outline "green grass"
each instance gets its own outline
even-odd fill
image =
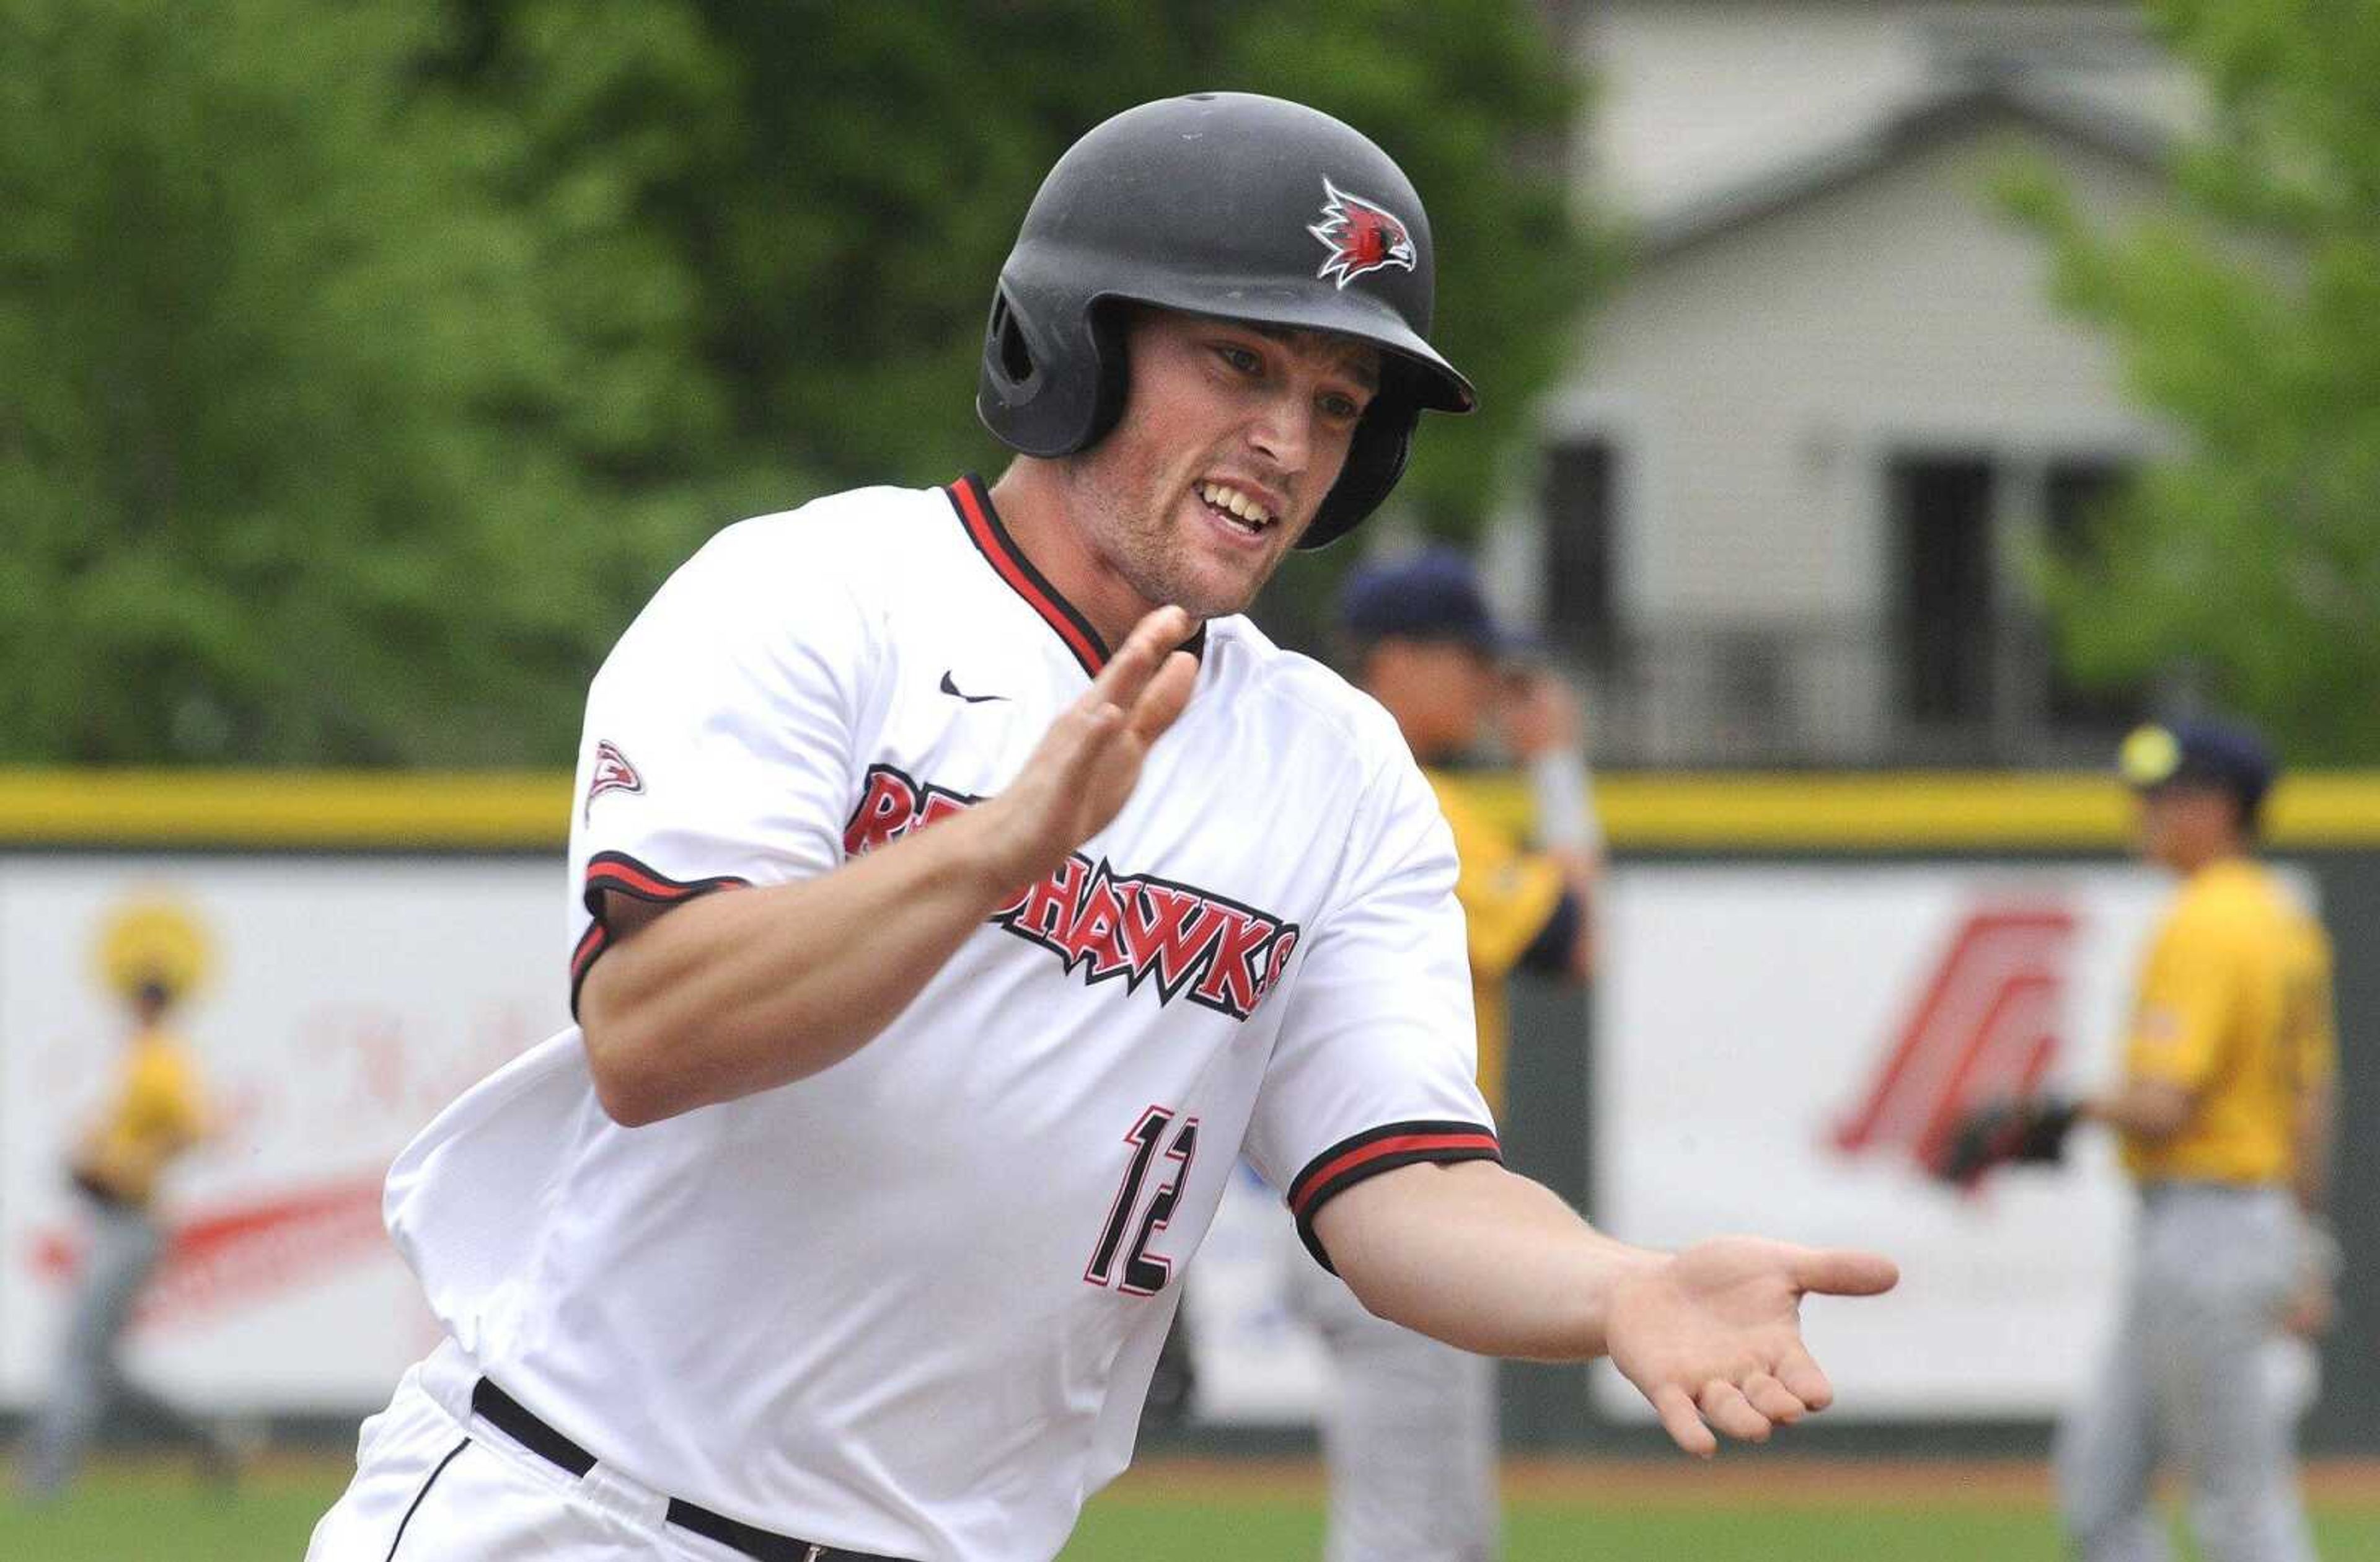
[[[1508,1507],[1504,1562],[2064,1562],[2068,1556],[2054,1520],[2043,1507],[1878,1505],[1758,1509],[1746,1504],[1681,1506],[1670,1503],[1621,1506],[1536,1500]],[[1236,1500],[1196,1505],[1119,1501],[1112,1497],[1093,1502],[1063,1562],[1215,1562],[1219,1559],[1318,1559],[1323,1527],[1318,1507],[1303,1502]],[[2317,1510],[2317,1544],[2324,1562],[2370,1562],[2380,1557],[2380,1509]]]
[[[1765,1508],[1743,1497],[1688,1504],[1669,1494],[1646,1502],[1535,1498],[1514,1502],[1508,1514],[1507,1562],[1741,1562],[1842,1558],[1864,1562],[2058,1562],[2062,1556],[2052,1519],[2039,1502],[1964,1500],[1937,1507],[1908,1500],[1823,1503],[1803,1493],[1783,1508]],[[200,1491],[175,1467],[105,1465],[52,1507],[32,1510],[0,1495],[0,1557],[12,1562],[298,1562],[315,1519],[336,1495],[343,1477],[329,1467],[275,1464],[231,1495]],[[1299,1495],[1259,1495],[1223,1490],[1203,1496],[1173,1484],[1156,1494],[1126,1484],[1093,1502],[1064,1562],[1299,1562],[1318,1556],[1322,1525],[1318,1503]],[[2317,1511],[2322,1556],[2328,1562],[2380,1559],[2380,1506],[2333,1506]]]

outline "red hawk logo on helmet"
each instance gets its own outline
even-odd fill
[[[1405,223],[1379,204],[1339,189],[1325,177],[1326,198],[1321,221],[1306,229],[1330,253],[1316,275],[1334,279],[1341,290],[1357,277],[1394,265],[1414,271],[1417,254]]]

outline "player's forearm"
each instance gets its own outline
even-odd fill
[[[2293,1188],[2300,1207],[2309,1215],[2320,1217],[2327,1209],[2330,1176],[2335,1149],[2338,1112],[2336,1081],[2332,1079],[2301,1092],[2292,1125]]]
[[[607,950],[589,972],[580,996],[580,1020],[599,1094],[613,1118],[631,1127],[794,1082],[851,1056],[891,1022],[1023,879],[998,842],[996,814],[979,809],[947,820],[814,879],[795,884],[714,894],[672,909]]]
[[[1463,1348],[1500,1356],[1572,1361],[1604,1354],[1611,1296],[1624,1280],[1663,1262],[1666,1255],[1625,1244],[1597,1232],[1549,1190],[1489,1162],[1415,1165],[1380,1175],[1338,1194],[1317,1215],[1317,1233],[1350,1289],[1377,1315]]]
[[[2134,1077],[2126,1079],[2115,1089],[2079,1103],[2081,1115],[2148,1141],[2168,1138],[2188,1124],[2194,1104],[2192,1094],[2182,1087],[2162,1080]]]

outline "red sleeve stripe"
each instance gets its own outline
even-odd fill
[[[1060,637],[1087,674],[1095,677],[1105,665],[1109,653],[1097,632],[1038,570],[1015,549],[978,479],[970,473],[950,486],[948,491],[972,542],[1002,578]]]
[[[748,881],[734,876],[720,876],[693,881],[677,881],[660,873],[625,853],[606,851],[589,860],[584,895],[591,910],[600,910],[599,891],[613,891],[652,901],[673,903],[722,888],[748,886]]]
[[[720,876],[694,881],[677,881],[663,875],[625,853],[608,851],[597,854],[589,862],[582,898],[593,921],[574,949],[570,964],[569,1008],[575,1019],[580,992],[589,970],[612,939],[605,919],[605,892],[615,892],[655,903],[674,904],[721,889],[748,887],[748,881],[736,876]]]
[[[1325,1269],[1336,1273],[1313,1229],[1313,1216],[1331,1198],[1368,1178],[1404,1165],[1422,1163],[1442,1164],[1481,1159],[1500,1161],[1500,1145],[1492,1129],[1461,1121],[1419,1121],[1388,1125],[1355,1135],[1322,1152],[1292,1181],[1288,1202],[1300,1235],[1309,1251]]]

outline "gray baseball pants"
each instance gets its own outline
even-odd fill
[[[86,1199],[88,1247],[47,1397],[31,1430],[21,1483],[29,1495],[45,1498],[71,1481],[112,1402],[124,1404],[149,1422],[174,1429],[204,1446],[211,1439],[186,1414],[126,1378],[115,1360],[118,1342],[130,1323],[136,1302],[163,1251],[163,1236],[145,1210]]]
[[[2060,1507],[2069,1534],[2083,1562],[2165,1562],[2170,1552],[2151,1502],[2153,1475],[2161,1459],[2170,1459],[2187,1481],[2191,1527],[2206,1562],[2310,1562],[2314,1556],[2295,1479],[2295,1412],[2265,1366],[2263,1353],[2297,1273],[2297,1215],[2288,1192],[2277,1187],[2167,1182],[2144,1188],[2122,1318],[2096,1383],[2060,1424],[2054,1456]]]
[[[1366,1311],[1342,1281],[1300,1256],[1293,1283],[1293,1307],[1318,1332],[1330,1354],[1334,1376],[1320,1428],[1330,1486],[1326,1562],[1492,1562],[1501,1549],[1496,1362],[1378,1319]]]

